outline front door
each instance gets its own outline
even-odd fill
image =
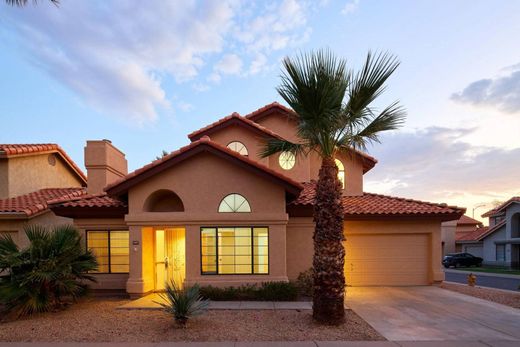
[[[165,284],[173,280],[178,287],[182,287],[185,277],[185,228],[162,228],[155,230],[155,288],[157,291],[161,291],[165,289]]]

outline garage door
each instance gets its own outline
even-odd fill
[[[377,286],[392,285],[396,286],[415,285],[429,285],[429,234],[372,234],[374,235],[351,235],[347,236],[346,246],[345,273],[347,285],[352,286]]]

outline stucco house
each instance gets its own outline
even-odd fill
[[[467,252],[477,256],[481,253],[481,249],[473,249],[473,244],[464,244],[463,240],[470,238],[470,235],[478,231],[482,231],[483,223],[466,215],[462,215],[459,219],[451,221],[443,222],[441,228],[442,239],[443,255],[450,253],[461,252]]]
[[[512,198],[481,216],[489,218],[489,227],[483,227],[456,240],[457,244],[464,248],[470,247],[475,253],[469,252],[483,258],[486,265],[511,267],[520,268],[520,197],[512,197]]]
[[[82,192],[87,183],[87,178],[81,170],[57,144],[0,144],[0,234],[10,234],[16,242],[22,245],[26,245],[28,241],[22,231],[24,224],[33,223],[44,225],[71,224],[73,220],[69,218],[57,216],[48,208],[47,201],[53,199],[76,192]]]
[[[293,279],[312,266],[313,246],[312,234],[314,228],[312,216],[316,181],[321,162],[315,153],[305,156],[288,153],[261,158],[258,153],[268,138],[280,138],[298,142],[296,130],[297,115],[291,110],[277,103],[272,103],[245,116],[234,113],[188,135],[189,144],[131,173],[127,173],[125,155],[107,140],[86,142],[85,163],[88,179],[88,188],[48,201],[49,206],[57,216],[70,218],[85,236],[86,247],[93,249],[100,264],[97,288],[125,290],[134,298],[164,288],[164,280],[171,279],[188,284],[227,286]],[[343,186],[344,227],[346,238],[345,272],[348,285],[427,285],[444,280],[444,273],[441,267],[441,222],[460,218],[465,210],[457,207],[363,192],[363,175],[375,167],[376,159],[362,152],[352,150],[338,156],[339,177]]]

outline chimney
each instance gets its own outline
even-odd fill
[[[125,154],[112,145],[111,141],[104,139],[102,140],[96,140],[88,141],[84,150],[84,158],[88,181],[87,184],[87,192],[90,194],[95,194],[102,193],[105,186],[128,174],[127,160],[125,158]]]

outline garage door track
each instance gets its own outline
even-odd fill
[[[520,310],[498,304],[436,287],[426,287],[355,287],[347,289],[346,304],[388,340],[397,341],[455,340],[478,341],[520,340]]]

